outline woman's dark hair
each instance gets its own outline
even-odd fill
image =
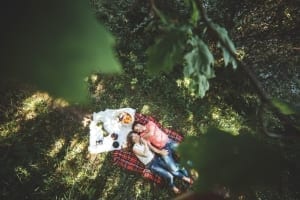
[[[130,131],[127,136],[127,147],[129,151],[131,151],[133,147],[134,143],[132,137],[133,134],[137,132],[131,131]]]

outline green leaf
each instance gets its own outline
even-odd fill
[[[172,70],[174,65],[182,60],[183,55],[185,36],[186,38],[185,32],[181,30],[177,29],[172,29],[156,40],[155,44],[147,49],[148,61],[146,66],[149,72],[152,73],[156,74],[163,71],[168,72]]]
[[[216,24],[212,24],[213,29],[218,33],[219,37],[224,44],[229,47],[229,48],[232,52],[236,52],[235,46],[234,45],[232,41],[229,37],[228,33],[226,29]]]
[[[234,53],[236,52],[236,49],[233,42],[232,41],[229,37],[227,30],[224,28],[219,26],[219,25],[212,23],[211,22],[212,27],[218,35],[221,41],[219,42],[218,43],[218,47],[222,49],[224,61],[225,66],[228,66],[229,63],[232,63],[233,68],[235,69],[237,68],[237,64],[235,58],[236,57],[231,56],[230,51]],[[224,47],[228,47],[229,48],[229,52],[226,48]]]
[[[233,189],[241,191],[260,184],[269,185],[276,183],[278,175],[282,169],[283,158],[278,149],[273,147],[258,140],[251,135],[245,135],[233,136],[229,133],[213,128],[209,128],[205,134],[199,137],[191,136],[186,137],[184,141],[180,145],[178,149],[182,164],[189,168],[194,168],[199,174],[199,178],[195,184],[195,189],[202,191],[212,190],[216,184],[229,187]],[[192,166],[188,166],[189,161],[192,161]]]
[[[196,27],[197,25],[197,23],[200,18],[199,10],[198,9],[195,2],[193,1],[191,2],[192,8],[192,12],[191,17],[189,21],[190,21],[192,25]]]
[[[297,106],[290,103],[286,102],[282,100],[276,99],[272,99],[272,103],[282,114],[287,115],[291,115],[295,114],[296,115],[300,115],[300,106]]]
[[[120,73],[122,69],[115,55],[113,48],[115,44],[113,36],[105,30],[103,26],[98,23],[87,1],[77,0],[48,0],[44,1],[34,0],[29,0],[23,10],[19,14],[23,17],[10,18],[7,23],[10,24],[8,31],[2,35],[4,40],[2,44],[5,51],[0,53],[3,58],[1,60],[1,74],[2,78],[8,77],[31,83],[37,85],[41,90],[45,90],[54,96],[61,97],[73,102],[86,102],[88,93],[84,80],[86,76],[95,71],[100,71],[106,73]]]
[[[233,58],[231,56],[231,61],[233,68],[233,69],[237,69],[237,61]]]
[[[166,16],[158,9],[154,6],[152,6],[152,8],[159,17],[161,21],[164,25],[168,25],[169,24]]]
[[[184,70],[183,70],[185,78],[190,78],[191,82],[188,88],[189,89],[191,93],[195,93],[195,95],[202,98],[205,94],[209,87],[208,79],[212,78],[215,76],[213,68],[214,58],[206,44],[198,37],[193,37],[187,41],[190,46],[191,44],[192,50],[187,53],[184,57],[185,61],[184,66]]]
[[[221,45],[219,42],[217,46],[222,49],[223,57],[224,61],[224,65],[227,66],[228,66],[229,63],[231,58],[230,53],[226,50],[227,49],[222,46]]]
[[[199,74],[198,77],[198,94],[201,98],[204,97],[206,92],[209,88],[209,83],[207,77],[203,75]]]

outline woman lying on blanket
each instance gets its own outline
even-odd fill
[[[168,164],[171,164],[173,166],[177,166],[177,164],[173,161],[175,160],[170,160],[170,162],[173,162],[167,164],[161,157],[155,154],[150,150],[149,146],[149,142],[148,142],[135,132],[130,132],[128,135],[128,146],[135,154],[138,158],[145,166],[145,167],[153,172],[158,174],[167,180],[169,185],[176,194],[180,193],[180,191],[174,184],[174,176],[179,178],[186,182],[191,184],[192,183],[192,179],[188,177],[180,171],[178,167],[176,171],[172,171],[167,170],[170,168]],[[161,151],[165,151],[167,150],[163,150]]]
[[[148,145],[152,151],[160,155],[165,162],[166,163],[174,163],[174,156],[175,150],[178,146],[179,144],[175,141],[168,137],[169,136],[152,121],[148,121],[145,125],[141,124],[142,123],[135,122],[132,127],[133,131],[137,132],[139,135],[149,143]],[[178,171],[178,165],[171,164],[167,167],[171,172],[175,172]],[[183,173],[187,176],[189,175],[185,169],[181,169]]]

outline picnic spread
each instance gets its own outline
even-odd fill
[[[126,170],[136,172],[142,175],[146,179],[150,180],[156,183],[160,184],[164,182],[162,178],[158,175],[153,173],[144,166],[138,159],[134,153],[126,148],[126,142],[128,133],[132,130],[132,123],[137,122],[143,124],[145,124],[150,121],[154,122],[157,126],[163,130],[170,138],[180,143],[183,139],[182,135],[170,129],[163,127],[156,119],[151,116],[147,116],[141,113],[137,113],[135,109],[129,108],[122,108],[120,109],[107,109],[104,111],[93,113],[93,119],[90,124],[90,134],[89,145],[88,149],[90,153],[112,152],[113,162],[116,165]],[[118,146],[115,146],[116,142],[118,143]]]
[[[89,144],[88,151],[93,154],[98,153],[107,152],[121,149],[126,143],[128,133],[132,130],[132,125],[134,121],[135,109],[129,108],[123,108],[119,109],[107,109],[103,111],[93,113],[93,117],[91,122],[89,126],[90,131]]]

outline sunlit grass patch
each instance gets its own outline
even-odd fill
[[[70,105],[67,101],[61,98],[57,98],[53,99],[52,106],[52,108],[55,108],[53,109],[58,108],[62,108],[66,107]]]
[[[54,144],[52,144],[51,148],[47,154],[49,156],[52,158],[54,158],[57,154],[58,153],[60,152],[65,143],[65,139],[61,138],[59,139],[57,139]]]
[[[130,107],[130,103],[128,98],[124,98],[120,103],[120,106],[123,107]]]
[[[25,167],[21,166],[17,166],[14,170],[17,177],[20,182],[22,183],[29,180],[31,175],[30,173]]]
[[[23,104],[21,109],[24,116],[25,120],[29,120],[34,118],[38,116],[40,114],[49,112],[48,107],[50,104],[52,99],[47,93],[37,92],[31,96],[27,98],[23,101]]]
[[[76,136],[76,135],[75,133],[70,143],[70,150],[71,148],[73,152],[77,154],[79,154],[83,152],[83,151],[87,149],[87,141],[80,141]]]
[[[148,105],[143,105],[143,106],[140,112],[145,114],[149,114],[150,112],[150,106]]]
[[[21,127],[19,123],[17,121],[13,120],[11,121],[10,121],[6,123],[0,125],[0,136],[4,138],[4,137],[8,137],[8,136],[18,132],[19,131]]]
[[[231,108],[229,107],[222,107],[224,108],[218,107],[212,107],[210,111],[210,116],[212,120],[212,123],[218,128],[227,132],[229,132],[234,135],[238,135],[239,134],[239,130],[242,128],[243,118],[236,112]]]
[[[182,135],[183,133],[186,137],[187,135],[190,136],[194,136],[199,135],[201,134],[199,130],[199,123],[201,122],[198,122],[196,117],[195,116],[192,112],[189,112],[186,119],[184,120],[186,121],[181,122],[181,125],[184,127],[182,128],[183,132]]]

